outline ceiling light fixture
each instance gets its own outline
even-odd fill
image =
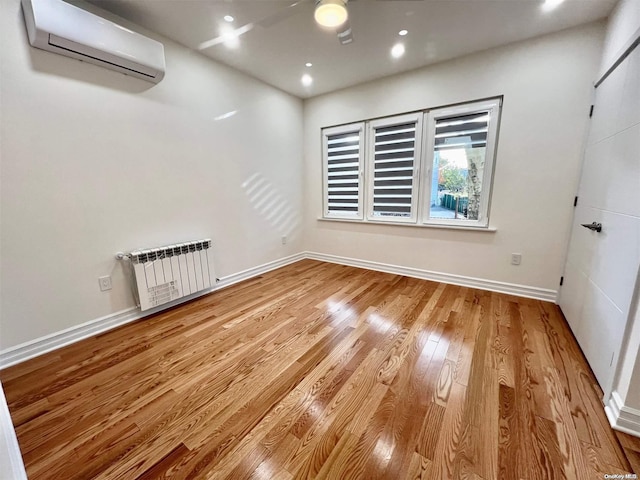
[[[307,62],[305,65],[307,67],[312,67],[313,64],[311,62]]]
[[[545,0],[541,8],[545,11],[550,11],[554,9],[560,5],[565,0]]]
[[[408,34],[408,30],[404,29],[398,32],[398,35],[402,36],[406,36]]]
[[[223,17],[226,22],[232,22],[234,21],[234,17],[230,15],[226,15]]]
[[[301,78],[301,83],[306,87],[310,86],[313,82],[313,80],[311,76],[307,74],[304,74]]]
[[[405,52],[405,48],[403,44],[399,43],[395,45],[392,47],[391,52],[392,57],[397,58],[399,58],[403,56]]]
[[[340,26],[347,20],[348,14],[345,1],[341,0],[317,0],[314,15],[315,21],[322,26],[331,28]]]

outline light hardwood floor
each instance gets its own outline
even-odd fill
[[[281,480],[297,478],[428,479],[602,479],[605,474],[632,472],[632,467],[603,413],[601,392],[558,308],[554,304],[308,260],[280,269],[165,312],[75,344],[0,372],[28,474],[30,479],[241,478]],[[640,459],[640,440],[621,436],[632,462]]]

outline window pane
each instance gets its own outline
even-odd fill
[[[456,219],[478,220],[480,211],[482,188],[486,151],[487,136],[490,119],[490,112],[485,111],[437,119],[435,125],[434,158],[430,206],[430,219]]]
[[[375,128],[374,163],[373,217],[411,217],[415,152],[416,146],[416,122],[404,124]]]
[[[359,215],[360,169],[360,132],[349,132],[327,136],[327,159],[326,184],[328,189],[327,196],[327,214],[355,215]]]

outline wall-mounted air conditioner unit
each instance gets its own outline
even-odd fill
[[[164,77],[165,67],[164,48],[162,44],[98,16],[60,0],[22,0],[22,4],[29,38],[31,45],[35,47],[95,64],[152,82],[157,83]]]

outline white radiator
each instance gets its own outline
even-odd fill
[[[146,310],[198,292],[212,287],[215,276],[213,268],[210,239],[196,241],[143,250],[133,251],[128,256],[132,262],[141,310]]]

